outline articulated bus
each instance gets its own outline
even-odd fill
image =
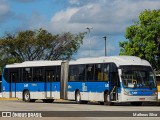
[[[74,100],[78,103],[86,103],[89,101],[96,101],[102,104],[114,105],[112,104],[117,103],[123,103],[128,102],[134,105],[142,105],[143,102],[156,102],[157,98],[157,89],[155,80],[155,76],[152,69],[151,65],[146,61],[134,56],[113,56],[109,57],[89,58],[82,58],[77,60],[71,61],[30,61],[8,65],[6,65],[3,71],[2,81],[2,85],[3,97],[12,98],[12,97],[21,99],[27,102],[33,102],[38,99],[41,99],[45,102],[52,102],[56,99],[63,99]]]

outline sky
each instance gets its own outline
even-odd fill
[[[126,28],[133,24],[134,22],[138,21],[138,17],[140,13],[146,9],[160,9],[160,0],[0,0],[0,37],[4,37],[7,32],[13,33],[17,33],[18,31],[27,30],[29,29],[34,30],[40,28],[45,29],[54,34],[60,34],[66,32],[70,32],[76,34],[80,32],[87,32],[84,38],[83,43],[80,48],[76,54],[74,54],[73,58],[92,57],[97,57],[105,55],[105,41],[103,36],[107,36],[106,45],[107,56],[119,55],[120,48],[119,47],[119,42],[126,41],[125,34]],[[94,29],[90,29],[90,33],[86,27],[92,28]]]

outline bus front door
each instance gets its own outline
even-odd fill
[[[52,96],[53,88],[53,84],[55,77],[55,71],[46,71],[46,98],[50,98],[54,97]]]
[[[110,96],[110,101],[117,101],[118,99],[118,90],[120,86],[118,75],[118,72],[112,72],[111,74],[111,78],[109,82],[110,82],[109,86]]]
[[[11,72],[10,75],[10,98],[16,98],[16,81],[18,78],[18,73],[16,72]]]

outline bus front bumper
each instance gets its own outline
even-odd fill
[[[123,101],[121,102],[157,102],[157,95],[149,96],[135,96],[123,95],[121,100]]]

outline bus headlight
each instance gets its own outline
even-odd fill
[[[157,95],[159,93],[156,91],[155,90],[154,95]]]

